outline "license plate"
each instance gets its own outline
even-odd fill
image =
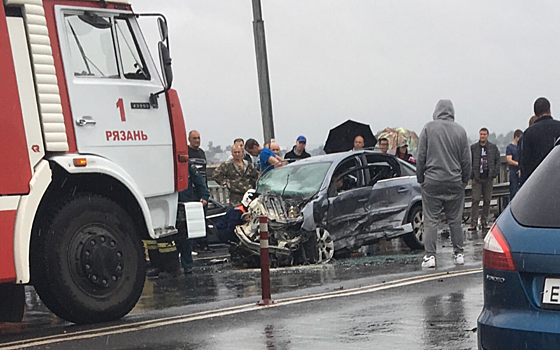
[[[546,278],[545,280],[542,300],[543,306],[550,306],[554,307],[555,306],[560,306],[560,278]]]

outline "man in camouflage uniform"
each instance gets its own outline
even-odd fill
[[[221,164],[213,173],[213,178],[218,184],[227,186],[230,193],[229,202],[232,206],[240,203],[245,193],[248,189],[255,188],[259,174],[253,164],[243,159],[244,151],[242,147],[238,145],[234,145],[232,148],[232,153],[233,159],[227,161]]]

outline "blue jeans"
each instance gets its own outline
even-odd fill
[[[510,203],[512,201],[515,195],[518,191],[520,187],[520,180],[517,174],[510,174],[509,181]]]

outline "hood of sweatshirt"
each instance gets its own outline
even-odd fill
[[[441,100],[437,103],[433,116],[433,120],[441,120],[454,121],[454,108],[452,102],[449,100]]]

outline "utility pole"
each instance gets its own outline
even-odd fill
[[[261,110],[264,139],[264,143],[270,142],[271,140],[275,138],[274,129],[270,84],[268,70],[268,65],[264,27],[264,23],[262,19],[261,3],[260,0],[252,0],[253,13],[254,17],[253,25],[256,55],[258,79],[259,87]]]

